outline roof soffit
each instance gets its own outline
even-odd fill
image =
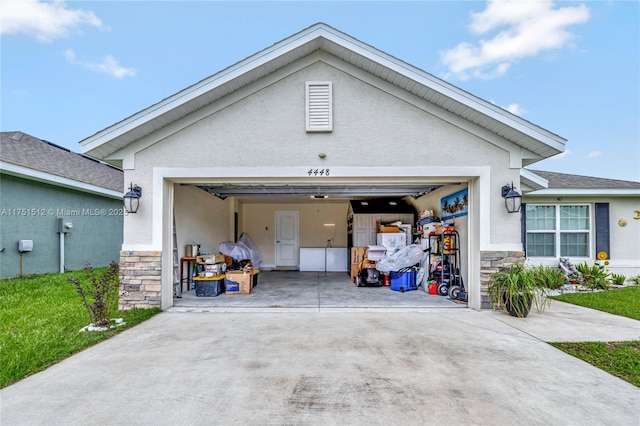
[[[564,150],[564,139],[469,93],[353,38],[324,24],[316,24],[165,99],[81,141],[82,151],[98,158],[105,158],[133,142],[166,126],[320,49],[341,60],[363,70],[439,107],[492,132],[509,141],[513,142],[541,158],[550,157]]]

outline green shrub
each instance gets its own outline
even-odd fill
[[[610,288],[609,277],[609,273],[605,270],[603,265],[597,264],[590,266],[585,262],[576,265],[576,269],[582,274],[582,283],[584,286],[593,290],[599,289],[606,290]]]
[[[543,307],[538,305],[536,295],[540,289],[535,283],[533,274],[530,270],[519,264],[515,264],[510,267],[496,272],[491,276],[488,286],[488,294],[493,307],[508,311],[511,315],[519,317],[526,317],[533,302],[535,301],[539,310]]]
[[[531,267],[530,270],[538,287],[545,289],[556,290],[563,286],[568,281],[565,275],[558,267],[543,266],[539,266]]]
[[[616,285],[623,285],[626,281],[626,276],[621,274],[611,274],[611,282]]]

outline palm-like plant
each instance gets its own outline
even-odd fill
[[[538,287],[533,273],[520,264],[515,264],[507,269],[504,269],[493,274],[489,282],[488,289],[489,298],[494,308],[500,308],[506,310],[510,315],[518,317],[527,317],[538,292]]]

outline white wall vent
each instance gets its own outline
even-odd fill
[[[305,88],[306,90],[306,132],[330,132],[333,130],[332,109],[332,82],[324,81],[315,81],[313,82],[306,82]]]

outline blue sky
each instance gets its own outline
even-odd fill
[[[0,127],[2,131],[21,131],[79,152],[79,141],[315,23],[322,22],[520,116],[567,139],[566,153],[535,164],[531,168],[582,175],[640,181],[640,1],[488,1],[328,2],[96,1],[43,2],[34,0],[4,0],[0,9],[1,53],[1,104]]]

